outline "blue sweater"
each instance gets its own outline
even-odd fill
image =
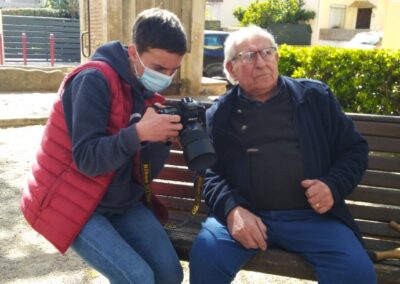
[[[93,69],[85,69],[79,73],[66,85],[62,98],[62,102],[68,130],[72,144],[73,158],[80,171],[89,176],[94,176],[113,171],[117,171],[104,197],[98,206],[97,211],[107,213],[122,213],[136,202],[142,198],[144,191],[140,181],[136,181],[133,176],[133,156],[137,151],[148,150],[152,167],[152,177],[156,176],[164,164],[169,152],[169,147],[161,143],[149,143],[142,145],[137,136],[134,124],[139,120],[132,119],[128,127],[120,129],[117,135],[110,136],[107,132],[108,120],[111,102],[107,80],[100,71]],[[133,97],[133,113],[142,115],[145,111],[144,100],[154,94],[144,89],[135,77],[131,75],[127,49],[118,42],[110,42],[98,48],[92,59],[106,62],[118,72],[120,79],[128,83],[132,88],[131,92]]]
[[[332,192],[334,199],[334,207],[326,213],[337,218],[350,227],[361,240],[361,236],[344,200],[353,190],[361,179],[363,174],[367,167],[368,155],[368,146],[366,141],[355,129],[352,122],[342,111],[340,106],[327,85],[317,81],[301,79],[295,80],[281,75],[279,80],[289,93],[294,103],[294,125],[299,138],[300,148],[303,159],[304,174],[306,179],[319,179],[328,185]],[[241,206],[255,212],[255,204],[250,185],[251,183],[249,161],[245,143],[241,138],[233,133],[230,124],[230,115],[235,105],[240,86],[236,86],[215,102],[207,111],[206,117],[208,134],[212,140],[218,156],[218,161],[211,169],[207,170],[203,192],[206,203],[210,209],[222,222],[226,222],[226,217],[233,208]]]

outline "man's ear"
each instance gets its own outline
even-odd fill
[[[135,45],[134,44],[130,44],[129,46],[128,44],[128,53],[129,57],[133,59],[135,61],[137,60],[137,56],[138,56]]]
[[[236,80],[235,71],[233,67],[233,65],[232,61],[228,61],[225,65],[226,70],[227,70],[232,78],[232,79]]]

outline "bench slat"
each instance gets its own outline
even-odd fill
[[[399,157],[388,157],[372,155],[370,153],[368,164],[368,168],[372,170],[378,170],[396,172],[400,172],[400,161]]]
[[[369,237],[374,236],[378,238],[380,237],[384,237],[390,242],[397,241],[398,243],[398,247],[400,247],[400,241],[398,238],[400,234],[400,233],[395,231],[388,226],[388,222],[381,222],[366,220],[356,219],[356,222],[360,230],[363,234],[369,235]],[[392,248],[394,247],[390,247],[388,248]]]
[[[400,124],[398,123],[384,122],[376,122],[368,121],[370,122],[362,121],[354,121],[354,123],[358,131],[363,135],[369,135],[378,136],[400,138]]]
[[[399,153],[400,151],[400,146],[399,139],[395,138],[383,137],[364,135],[364,137],[368,142],[370,152],[371,151],[378,151],[382,152]]]
[[[166,165],[161,171],[157,178],[158,179],[159,179],[184,182],[189,182],[189,183],[194,181],[194,172],[190,171],[186,169],[170,167],[169,165]]]
[[[171,183],[165,183],[154,181],[151,186],[151,187],[153,191],[156,195],[164,195],[177,197],[186,198],[194,198],[194,190],[193,186],[181,184]]]
[[[175,210],[179,211],[190,212],[192,208],[194,203],[194,199],[185,199],[177,198],[169,196],[157,195],[158,197],[169,210]],[[206,214],[208,210],[202,199],[202,201],[199,210],[200,215],[201,214]]]
[[[368,203],[363,204],[358,202],[347,201],[348,206],[354,218],[359,219],[371,220],[383,222],[389,222],[392,220],[398,220],[400,213],[400,206],[380,206],[376,204],[372,204]]]
[[[167,164],[181,166],[187,166],[186,162],[185,162],[183,154],[181,152],[171,151],[166,163]]]
[[[364,175],[360,183],[360,184],[364,185],[368,185],[392,188],[398,188],[400,184],[400,173],[396,173],[386,172],[379,171],[367,170]]]
[[[389,240],[382,240],[378,238],[374,238],[373,236],[363,236],[363,241],[367,250],[380,251],[391,250],[397,248],[399,248],[400,243],[395,241]],[[400,262],[398,262],[398,266],[400,266]]]
[[[375,203],[391,205],[396,205],[400,206],[400,189],[394,189],[374,187],[359,185],[353,193],[347,198],[348,200]]]

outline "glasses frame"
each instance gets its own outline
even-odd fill
[[[244,64],[254,64],[257,60],[257,54],[260,54],[261,58],[265,61],[267,61],[271,60],[276,53],[277,49],[277,48],[273,46],[271,47],[263,48],[263,49],[255,51],[242,51],[235,55],[232,59],[233,62],[238,60],[240,58]]]

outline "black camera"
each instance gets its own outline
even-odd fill
[[[180,115],[183,128],[179,134],[179,139],[183,149],[184,157],[188,165],[189,169],[197,171],[202,171],[214,164],[216,160],[216,154],[214,148],[202,126],[204,122],[205,112],[205,106],[194,100],[190,97],[185,97],[179,101],[173,102],[164,108],[157,108],[158,113],[163,114]]]

